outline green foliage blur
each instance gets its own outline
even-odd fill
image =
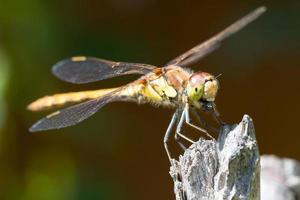
[[[221,73],[221,90],[217,99],[217,103],[223,119],[229,123],[238,123],[246,112],[254,119],[261,154],[275,154],[300,160],[300,135],[298,129],[299,117],[300,87],[300,1],[245,1],[231,0],[227,1],[133,0],[83,0],[47,1],[29,0],[25,1],[7,0],[0,0],[0,200],[45,200],[144,199],[174,199],[172,181],[168,174],[169,164],[163,146],[162,139],[173,110],[152,107],[148,105],[139,106],[131,103],[114,103],[105,107],[93,117],[76,126],[60,130],[30,134],[27,129],[37,120],[49,112],[33,113],[26,110],[27,103],[47,94],[118,86],[133,80],[139,76],[127,76],[86,85],[72,85],[56,79],[51,73],[51,66],[61,59],[77,55],[86,55],[121,61],[148,63],[159,66],[221,30],[257,7],[263,5],[268,6],[268,12],[262,17],[246,28],[223,43],[222,47],[193,67],[194,70],[204,70],[217,75]],[[173,144],[175,155],[180,153],[179,149]]]

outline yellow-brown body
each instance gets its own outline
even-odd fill
[[[183,99],[182,95],[186,87],[187,82],[191,74],[191,73],[184,69],[180,67],[174,66],[169,66],[162,68],[158,68],[154,70],[146,75],[131,83],[126,86],[121,90],[117,94],[122,97],[131,99],[139,103],[149,103],[160,106],[171,107],[177,107],[182,104]]]
[[[46,96],[39,99],[35,101],[28,106],[28,109],[34,111],[38,111],[64,105],[68,103],[76,103],[81,102],[87,100],[99,98],[109,94],[115,97],[117,97],[122,101],[133,101],[139,103],[149,103],[160,106],[171,107],[177,107],[181,105],[184,100],[183,95],[182,95],[186,87],[189,78],[192,72],[177,66],[169,66],[162,68],[157,68],[133,82],[121,87],[117,88],[103,89],[87,91],[65,93],[61,94],[57,94],[50,96]]]

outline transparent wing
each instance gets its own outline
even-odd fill
[[[156,67],[151,65],[135,63],[117,62],[101,59],[90,57],[85,57],[75,57],[68,59],[63,60],[54,65],[52,69],[53,74],[63,81],[79,84],[88,83],[98,81],[105,79],[123,75],[132,74],[145,74],[151,71]]]
[[[106,104],[115,100],[113,97],[109,96],[104,96],[106,97],[90,100],[86,102],[69,107],[55,112],[43,118],[37,122],[30,128],[30,132],[34,132],[47,130],[54,129],[58,129],[74,125],[86,119],[95,113],[102,107]]]
[[[235,33],[237,32],[256,19],[266,11],[266,7],[260,7],[258,8],[242,18],[219,33],[208,40],[198,45],[181,55],[172,60],[165,65],[176,65],[185,66],[190,65],[197,62],[204,57],[218,48],[223,40]]]

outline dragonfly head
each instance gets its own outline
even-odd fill
[[[216,78],[212,75],[208,73],[204,72],[196,72],[191,75],[188,81],[187,88],[187,93],[189,101],[195,106],[199,108],[201,107],[201,105],[209,102],[213,102],[215,99],[219,86],[219,84]]]

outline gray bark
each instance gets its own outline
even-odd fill
[[[174,160],[170,170],[170,174],[174,181],[174,189],[177,200],[246,200],[256,200],[260,199],[260,164],[258,146],[256,140],[254,126],[250,117],[245,115],[242,121],[237,125],[227,125],[222,128],[217,141],[207,140],[200,138],[199,141],[189,147],[179,159],[179,161]]]

